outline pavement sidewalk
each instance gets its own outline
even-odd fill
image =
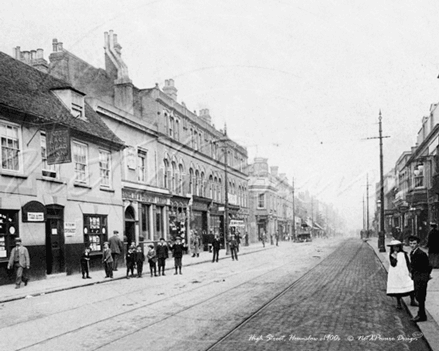
[[[417,324],[433,351],[434,350],[439,350],[439,269],[433,269],[431,274],[432,278],[429,282],[428,285],[425,309],[426,309],[428,317],[428,321],[417,323]],[[387,271],[389,270],[389,247],[386,246],[386,252],[379,252],[377,238],[373,238],[364,240],[371,246]],[[418,307],[410,306],[409,296],[402,299],[412,317],[416,316],[418,311]],[[386,237],[384,245],[388,245],[391,239]],[[404,246],[404,250],[409,253],[410,249],[409,246]],[[425,251],[427,251],[423,248],[421,249]]]
[[[26,287],[22,284],[20,289],[15,289],[15,284],[0,285],[0,304],[25,298],[29,298],[70,289],[104,283],[120,279],[126,279],[126,267],[124,266],[117,271],[113,271],[113,279],[105,278],[105,274],[104,269],[100,270],[91,271],[90,275],[93,279],[82,279],[81,274],[66,275],[65,273],[49,276],[45,279],[32,281],[31,279]],[[205,251],[201,251],[199,257],[192,258],[191,255],[185,255],[183,259],[183,266],[189,266],[209,262],[212,260],[212,253]],[[268,244],[263,248],[261,243],[256,243],[248,246],[240,245],[238,256],[274,248],[277,246]],[[165,272],[174,271],[174,259],[170,257],[166,263]],[[220,250],[219,260],[227,259],[231,259],[230,255],[225,256],[225,250]],[[148,263],[144,263],[144,271],[143,276],[150,275]]]

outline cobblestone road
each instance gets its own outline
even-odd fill
[[[264,307],[253,317],[244,322],[241,326],[212,348],[216,351],[229,350],[299,350],[303,351],[322,350],[430,350],[416,325],[411,321],[406,310],[395,310],[395,300],[386,296],[386,272],[370,247],[359,240],[352,239],[348,241],[313,269],[296,282],[275,300]]]

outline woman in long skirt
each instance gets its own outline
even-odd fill
[[[390,246],[390,264],[387,282],[387,295],[396,298],[397,302],[396,309],[402,309],[401,298],[405,296],[410,296],[411,300],[411,305],[417,305],[414,299],[414,283],[410,276],[410,262],[407,254],[403,249],[402,241],[392,240],[388,246]]]

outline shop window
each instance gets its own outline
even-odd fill
[[[0,260],[6,260],[10,255],[12,248],[15,247],[15,238],[19,236],[18,215],[18,211],[0,210]]]
[[[264,208],[265,206],[265,197],[264,195],[266,194],[259,194],[258,197],[258,207],[260,208]]]
[[[149,238],[149,221],[150,223],[149,214],[149,209],[150,205],[142,205],[141,210],[141,223],[142,237],[143,235],[145,239]]]
[[[103,243],[107,240],[108,236],[107,223],[107,215],[99,215],[85,214],[83,218],[84,218],[84,243],[89,246],[90,246],[91,252],[101,252],[103,249]]]

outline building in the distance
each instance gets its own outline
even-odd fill
[[[293,224],[293,190],[285,174],[279,174],[277,166],[271,167],[269,172],[268,158],[257,157],[252,164],[248,166],[249,180],[249,189],[250,227],[249,238],[252,243],[257,242],[265,232],[267,238],[273,242],[274,235],[278,235],[280,240],[290,238],[293,232],[292,228]]]

